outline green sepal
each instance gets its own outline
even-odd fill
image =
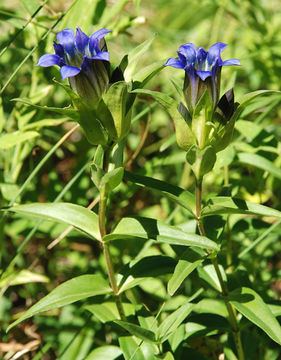
[[[196,178],[198,180],[202,179],[203,176],[212,170],[215,164],[216,158],[216,154],[215,149],[211,146],[210,145],[202,149],[201,149],[195,145],[189,149],[189,150],[186,155],[186,159],[188,163],[189,163]]]

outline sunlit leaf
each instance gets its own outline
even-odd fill
[[[27,216],[38,217],[42,219],[60,223],[64,223],[70,225],[92,237],[100,241],[101,241],[98,222],[98,216],[93,212],[79,205],[74,204],[70,203],[32,203],[30,204],[20,205],[9,208],[8,210],[13,212]]]
[[[99,275],[82,275],[67,281],[57,287],[46,296],[41,299],[34,305],[30,308],[18,319],[9,326],[7,330],[8,331],[15,326],[21,322],[39,313],[64,306],[89,297],[104,294],[110,293],[112,291],[107,282]]]
[[[244,287],[233,290],[230,294],[229,297],[230,302],[238,311],[252,322],[259,327],[272,339],[277,343],[281,344],[281,327],[273,314],[267,304],[265,304],[261,297],[252,289]]]

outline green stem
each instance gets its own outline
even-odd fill
[[[233,335],[236,346],[238,357],[239,360],[244,360],[244,354],[241,339],[240,330],[237,322],[235,310],[228,300],[224,299],[224,300],[229,316],[229,320],[231,324],[232,330]],[[203,178],[196,181],[196,213],[198,225],[199,233],[200,231],[201,236],[205,236],[205,231],[203,223],[200,217],[201,212],[202,192],[202,184]],[[222,294],[226,298],[228,295],[228,291],[227,286],[224,281],[218,264],[217,255],[211,259],[211,260],[214,267],[221,287]]]
[[[111,253],[110,255],[109,245],[103,241],[104,236],[107,234],[106,225],[106,212],[108,199],[109,195],[105,184],[100,189],[99,215],[99,226],[100,234],[102,239],[102,247],[105,259],[107,270],[108,276],[110,281],[111,287],[114,293],[114,298],[121,321],[122,320],[126,320],[121,299],[118,293],[118,287],[116,281],[112,260]],[[104,159],[104,171],[107,172],[108,168],[110,151],[111,149],[105,150]]]

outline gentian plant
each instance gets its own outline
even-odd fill
[[[111,30],[101,29],[89,37],[78,27],[76,33],[71,29],[65,29],[58,33],[54,46],[55,54],[44,54],[38,61],[38,65],[44,67],[59,65],[62,79],[69,81],[69,85],[59,83],[71,98],[74,109],[51,108],[39,106],[40,110],[55,111],[59,113],[73,114],[73,119],[79,122],[89,142],[94,148],[95,154],[91,164],[91,177],[98,190],[98,214],[79,205],[65,202],[17,204],[12,203],[7,211],[70,225],[83,234],[99,243],[103,256],[97,273],[83,274],[62,283],[31,307],[11,324],[8,329],[37,314],[79,301],[85,301],[78,314],[86,310],[92,314],[94,321],[82,323],[79,333],[60,354],[65,358],[80,351],[84,338],[95,347],[86,359],[116,359],[122,356],[126,359],[158,359],[175,360],[204,358],[191,348],[192,337],[213,336],[219,344],[218,355],[212,350],[212,358],[221,358],[222,351],[228,349],[227,358],[245,360],[240,322],[237,311],[263,330],[277,343],[281,345],[281,328],[270,308],[252,288],[235,283],[219,262],[218,256],[224,257],[223,240],[226,244],[228,272],[232,266],[230,236],[223,237],[229,224],[225,218],[230,214],[260,215],[281,218],[280,211],[239,199],[223,196],[210,197],[206,205],[202,200],[203,182],[204,176],[212,170],[219,152],[227,147],[231,142],[236,119],[251,100],[259,95],[271,91],[257,91],[246,95],[234,103],[234,92],[232,88],[220,96],[221,71],[224,65],[241,65],[238,59],[222,60],[221,53],[227,45],[220,42],[210,47],[208,51],[189,43],[182,45],[178,52],[178,59],[170,58],[165,65],[185,70],[185,77],[181,91],[182,103],[164,93],[143,89],[148,80],[165,67],[164,62],[152,64],[143,69],[138,69],[137,62],[152,42],[148,40],[124,56],[119,66],[113,70],[104,38]],[[192,169],[195,179],[195,194],[162,180],[125,170],[123,156],[126,137],[130,129],[132,108],[138,93],[151,96],[167,110],[175,125],[177,144],[186,153],[187,167]],[[153,217],[123,216],[115,224],[115,217],[108,222],[109,205],[112,193],[123,187],[127,203],[132,202],[130,182],[133,188],[140,185],[154,190],[177,206],[164,222]],[[113,257],[111,241],[124,242],[117,247],[120,271],[116,274],[115,263],[118,259]],[[103,324],[113,322],[119,326],[112,326],[112,336],[109,332],[110,326],[100,332]],[[186,279],[193,271],[194,278],[198,272],[196,281],[190,278],[188,286],[183,286]],[[147,301],[142,294],[147,292],[155,299]],[[180,210],[180,221],[175,220],[175,210]],[[192,312],[196,313],[194,319],[184,321]],[[8,272],[6,279],[9,284],[13,279]],[[107,271],[108,279],[104,278],[101,269]],[[124,250],[123,244],[128,240],[130,245]],[[207,315],[224,318],[217,321]],[[115,211],[119,204],[119,198],[114,203]],[[171,298],[177,291],[181,292],[180,296]],[[173,136],[168,140],[171,146]],[[143,286],[149,278],[149,285]],[[205,285],[198,285],[203,279]],[[78,356],[84,356],[84,349]],[[155,169],[153,164],[148,171]],[[180,174],[181,163],[177,169]],[[131,248],[137,256],[130,253]],[[98,333],[102,333],[100,342]],[[142,286],[139,292],[137,286]]]
[[[159,92],[141,89],[135,89],[136,92],[149,95],[165,107],[171,117],[174,121],[176,133],[176,139],[180,148],[186,151],[186,159],[192,170],[195,177],[195,197],[194,214],[197,221],[198,232],[202,238],[213,238],[214,231],[206,228],[204,219],[206,208],[202,210],[202,186],[204,175],[212,170],[216,161],[216,154],[227,147],[231,141],[236,120],[247,104],[253,99],[267,91],[259,91],[247,94],[238,103],[234,103],[234,93],[233,89],[228,90],[224,95],[220,97],[221,70],[224,65],[241,65],[239,59],[231,59],[223,61],[220,53],[226,48],[226,44],[220,42],[212,45],[207,52],[201,47],[196,48],[191,42],[180,46],[178,53],[178,59],[170,57],[164,65],[185,70],[185,76],[182,91],[182,96],[185,101],[185,105],[176,101],[169,96]],[[237,355],[239,360],[245,360],[238,321],[235,308],[229,299],[230,293],[224,280],[226,276],[217,258],[218,251],[208,249],[205,256],[210,260],[217,279],[219,283],[219,288],[227,310],[233,337],[236,347]],[[214,206],[221,204],[227,199],[223,197],[215,201]],[[221,241],[221,230],[216,240]],[[186,265],[190,264],[188,256]]]
[[[97,145],[96,151],[91,167],[92,180],[100,192],[98,228],[108,274],[121,320],[125,318],[123,307],[118,293],[118,289],[108,245],[104,239],[108,233],[106,222],[107,206],[110,192],[121,183],[124,171],[123,164],[123,149],[124,143],[120,141],[125,138],[130,129],[131,117],[131,111],[136,95],[131,91],[135,85],[140,86],[148,81],[162,66],[151,67],[147,70],[143,68],[140,75],[136,74],[136,82],[134,80],[136,64],[143,51],[152,43],[150,39],[132,51],[134,56],[129,54],[124,56],[119,66],[111,72],[109,60],[109,54],[104,37],[111,31],[106,29],[100,29],[89,37],[78,26],[75,35],[73,29],[65,29],[57,34],[58,43],[54,42],[55,54],[46,54],[40,57],[37,66],[47,67],[55,65],[59,66],[62,79],[68,79],[70,87],[60,83],[71,98],[75,109],[78,114],[78,120],[89,142],[93,145]]]

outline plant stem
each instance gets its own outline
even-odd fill
[[[111,287],[114,293],[114,298],[121,321],[122,320],[126,320],[120,296],[118,293],[118,287],[116,281],[111,255],[109,249],[109,245],[103,241],[104,236],[107,234],[106,225],[106,215],[107,203],[109,195],[105,184],[100,189],[99,215],[99,226],[100,234],[102,239],[102,247],[105,259],[107,270],[108,276],[110,281]],[[105,151],[104,158],[104,171],[107,172],[108,168],[109,161],[110,149]]]
[[[236,347],[239,360],[244,360],[244,354],[242,345],[240,332],[236,317],[236,313],[235,310],[228,300],[224,299],[224,300],[229,316],[229,320],[231,324],[232,330],[233,335]],[[200,217],[201,212],[202,192],[202,184],[203,178],[196,181],[196,212],[198,227],[201,236],[205,236],[205,231],[203,223]],[[228,291],[227,286],[224,281],[222,275],[220,268],[218,263],[217,256],[211,258],[212,263],[214,267],[221,287],[222,294],[226,298],[228,295]]]

